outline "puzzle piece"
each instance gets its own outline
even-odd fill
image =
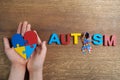
[[[19,46],[24,46],[25,42],[25,41],[21,35],[19,34],[15,34],[12,36],[12,40],[11,41],[14,48],[18,47],[15,45],[19,44]]]
[[[15,49],[17,53],[25,59],[26,59],[26,54],[22,52],[26,51],[25,50],[25,46],[20,47],[20,45],[19,44],[15,45],[17,46]]]
[[[12,41],[11,39],[12,45],[17,53],[22,57],[25,59],[31,58],[30,57],[31,55],[34,51],[37,45],[37,36],[35,32],[33,31],[29,31],[25,33],[24,38],[23,38],[21,34],[14,34],[12,37]]]
[[[29,46],[31,45],[25,46],[26,51],[25,49],[26,56],[27,54],[27,59],[30,58],[31,55],[34,51],[37,45],[38,44],[33,44],[32,46],[34,47]]]
[[[24,34],[24,39],[28,42],[24,45],[28,45],[37,44],[37,36],[35,32],[33,31],[29,31]]]

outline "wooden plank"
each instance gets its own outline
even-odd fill
[[[27,20],[32,24],[32,28],[37,30],[42,40],[47,40],[48,42],[51,33],[55,32],[59,34],[61,33],[82,32],[88,31],[91,34],[97,33],[108,34],[110,35],[113,34],[117,35],[117,46],[113,47],[109,47],[97,46],[92,45],[93,49],[92,53],[90,54],[85,55],[81,54],[81,45],[82,47],[80,40],[78,45],[73,45],[71,40],[71,44],[66,46],[60,45],[61,46],[55,45],[48,45],[48,49],[47,56],[45,61],[44,70],[44,80],[119,80],[120,78],[120,53],[119,55],[120,49],[120,44],[119,40],[120,40],[119,34],[120,26],[119,20],[120,22],[120,1],[118,0],[0,0],[0,40],[2,40],[2,37],[5,36],[11,37],[16,31],[18,23],[21,21]],[[0,41],[0,80],[7,80],[9,73],[10,67],[10,63],[3,50],[3,43],[4,42]]]

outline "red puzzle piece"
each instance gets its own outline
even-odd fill
[[[24,38],[26,40],[26,44],[24,45],[28,45],[37,44],[37,36],[35,32],[33,31],[29,31],[25,33]]]

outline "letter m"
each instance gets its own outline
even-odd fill
[[[115,46],[116,44],[116,36],[114,35],[109,36],[105,35],[104,36],[104,46]]]

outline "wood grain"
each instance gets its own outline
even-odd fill
[[[90,54],[85,55],[81,54],[81,43],[80,39],[78,45],[73,45],[71,40],[71,44],[66,46],[52,44],[54,45],[47,45],[48,49],[47,56],[45,61],[44,70],[44,80],[120,80],[120,34],[119,36],[120,30],[120,0],[0,0],[0,54],[0,80],[7,80],[9,73],[10,67],[10,63],[3,50],[3,43],[2,39],[4,35],[5,36],[11,37],[16,31],[19,22],[25,20],[29,21],[32,25],[33,29],[37,30],[42,40],[46,40],[48,41],[51,34],[51,33],[55,32],[59,34],[61,33],[82,32],[88,31],[90,34],[99,33],[111,35],[113,34],[117,35],[117,44],[115,47],[111,47],[97,46],[92,45],[93,49],[92,53]]]

